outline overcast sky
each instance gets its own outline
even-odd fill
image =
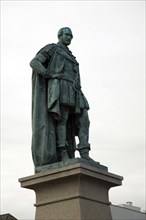
[[[131,200],[135,206],[139,206],[143,211],[145,208],[145,180],[144,176],[145,168],[145,129],[144,125],[145,117],[145,111],[144,107],[145,97],[145,7],[145,1],[139,0],[137,1],[44,1],[1,1],[1,65],[1,120],[2,124],[1,129],[1,214],[6,213],[10,213],[19,219],[34,219],[35,211],[33,205],[35,202],[35,195],[33,191],[21,188],[17,179],[34,174],[34,168],[31,156],[31,71],[29,64],[30,60],[35,56],[39,49],[49,43],[57,43],[57,31],[62,27],[67,26],[72,29],[74,37],[70,48],[80,64],[80,68],[82,89],[89,102],[90,106],[89,114],[90,120],[90,137],[91,149],[90,156],[97,161],[104,165],[108,166],[109,172],[124,176],[123,186],[110,189],[110,201],[114,204],[121,204]]]

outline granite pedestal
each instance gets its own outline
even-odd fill
[[[109,188],[121,185],[122,177],[114,174],[112,174],[103,169],[99,169],[84,163],[79,158],[76,162],[66,166],[58,167],[49,169],[49,166],[44,169],[45,171],[38,173],[37,174],[19,179],[21,187],[34,190],[36,194],[36,214],[35,219],[38,220],[103,220],[112,220],[110,208],[110,204],[108,194]]]

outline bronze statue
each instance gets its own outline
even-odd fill
[[[90,144],[88,143],[89,129],[89,122],[88,113],[89,105],[81,89],[79,68],[79,64],[76,59],[68,48],[73,37],[71,29],[67,27],[59,29],[58,36],[58,44],[49,44],[42,48],[31,61],[30,64],[33,70],[32,81],[32,155],[35,167],[53,163],[60,161],[65,161],[75,157],[75,150],[79,151],[82,159],[92,160],[89,156]],[[79,140],[78,146],[76,147],[75,136],[78,136]]]

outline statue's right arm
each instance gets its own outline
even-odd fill
[[[43,64],[44,63],[45,63],[47,59],[43,54],[39,53],[31,60],[30,64],[31,68],[37,73],[43,76],[47,75],[46,74],[46,69]]]

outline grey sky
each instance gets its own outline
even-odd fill
[[[69,1],[1,1],[1,36],[2,54],[1,61],[2,65],[1,70],[1,118],[2,122],[1,131],[1,173],[2,184],[1,189],[2,193],[1,198],[1,212],[5,213],[9,212],[19,219],[33,219],[35,210],[33,206],[35,202],[35,196],[33,191],[21,189],[17,179],[23,177],[34,174],[33,165],[31,154],[31,70],[29,63],[39,49],[49,43],[57,42],[57,32],[61,27],[68,26],[72,29],[74,37],[70,48],[80,64],[80,68],[82,87],[84,93],[88,99],[90,106],[89,115],[91,124],[90,129],[91,157],[108,167],[110,172],[123,176],[124,180],[122,186],[113,188],[110,192],[110,201],[114,204],[120,204],[130,200],[137,206],[145,209],[145,200],[144,196],[145,184],[144,178],[145,166],[145,148],[144,144],[145,130],[144,124],[145,116],[144,101],[145,103],[145,85],[144,81],[145,77],[145,1]]]

